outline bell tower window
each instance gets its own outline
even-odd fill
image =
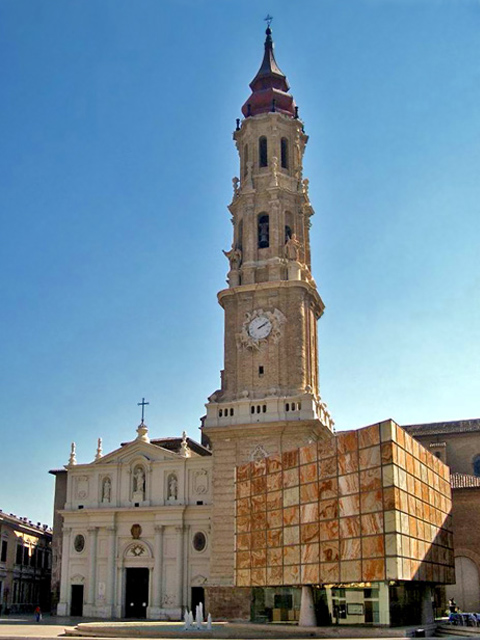
[[[285,169],[289,168],[288,140],[285,137],[281,138],[281,167]]]
[[[258,217],[258,248],[265,248],[269,247],[269,217],[267,214],[263,214]]]
[[[268,156],[267,143],[267,139],[264,135],[259,138],[259,166],[262,167],[267,167],[268,165]]]

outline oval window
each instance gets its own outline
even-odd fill
[[[193,546],[195,550],[200,552],[204,550],[206,546],[206,537],[204,533],[202,532],[196,532],[193,538]]]
[[[80,553],[84,550],[85,544],[85,539],[83,535],[80,534],[76,535],[76,536],[74,540],[74,547],[76,551]]]

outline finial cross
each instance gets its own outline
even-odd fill
[[[149,402],[145,402],[145,398],[142,398],[142,402],[137,403],[137,406],[142,406],[141,422],[143,425],[144,421],[144,410],[146,405],[149,405]]]
[[[267,15],[264,19],[267,23],[268,28],[269,28],[273,19],[273,17],[268,14]]]

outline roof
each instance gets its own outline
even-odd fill
[[[151,438],[149,443],[172,452],[180,453],[183,437],[167,437],[165,438]],[[211,456],[212,452],[201,444],[188,437],[186,439],[189,448],[193,452],[201,456]],[[130,441],[126,442],[121,442],[122,447],[131,443],[134,441]]]
[[[406,430],[411,436],[420,436],[454,434],[476,432],[480,431],[480,418],[475,419],[461,420],[454,421],[429,423],[409,425],[403,425],[402,428]]]
[[[471,489],[480,488],[480,477],[475,476],[470,474],[458,473],[452,473],[451,476],[451,485],[452,489]]]
[[[52,531],[49,525],[39,522],[35,523],[25,517],[21,517],[11,513],[7,514],[0,509],[0,523],[3,522],[10,524],[17,527],[21,527],[30,529],[34,529],[37,533],[51,537],[52,535]]]

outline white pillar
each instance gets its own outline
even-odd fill
[[[302,586],[301,601],[300,613],[299,622],[299,626],[317,626],[316,617],[314,607],[312,586]]]
[[[115,583],[116,561],[116,526],[111,526],[106,528],[109,534],[108,547],[107,572],[107,585],[106,602],[107,606],[111,608],[112,614],[114,609],[115,599]]]
[[[177,577],[178,581],[177,602],[178,606],[182,611],[183,601],[183,569],[184,553],[183,555],[184,548],[183,533],[184,529],[183,525],[177,526],[175,528],[177,535]]]
[[[191,529],[190,525],[185,525],[184,530],[184,542],[183,581],[183,591],[182,598],[184,606],[188,606],[188,582],[189,560],[189,549],[190,529]]]
[[[95,606],[96,598],[96,577],[97,555],[97,535],[98,531],[97,527],[88,527],[89,539],[89,544],[88,548],[89,552],[89,571],[88,594],[88,603],[92,608]],[[90,615],[93,615],[93,610],[91,610]]]
[[[160,525],[155,525],[154,553],[153,582],[152,593],[152,607],[161,608],[162,602],[163,555],[163,534],[164,526]]]
[[[69,614],[68,608],[69,596],[69,565],[71,541],[71,537],[72,527],[64,527],[63,530],[62,546],[61,573],[60,598],[57,608],[57,614],[65,616]]]

